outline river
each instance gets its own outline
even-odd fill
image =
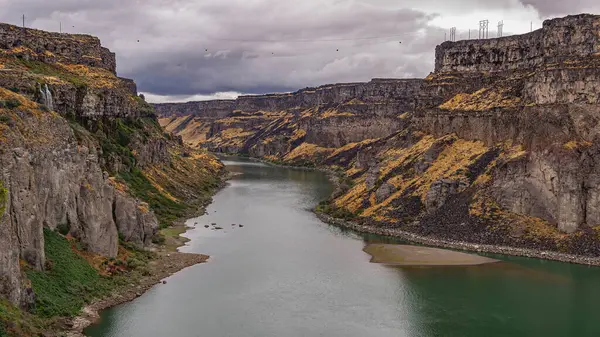
[[[330,194],[331,187],[324,173],[276,167],[240,159],[225,161],[230,171],[240,173],[214,197],[214,201],[207,209],[208,214],[188,221],[195,228],[185,234],[192,240],[180,251],[203,253],[211,256],[209,262],[186,269],[168,278],[166,284],[157,285],[135,301],[104,311],[100,323],[87,329],[86,334],[93,337],[277,337],[316,336],[350,337],[517,336],[600,336],[600,268],[523,258],[489,255],[504,262],[479,266],[459,267],[399,268],[370,263],[370,256],[362,251],[366,243],[380,242],[395,243],[394,239],[351,232],[324,224],[311,213],[311,208]],[[224,230],[205,229],[204,224],[215,223]]]

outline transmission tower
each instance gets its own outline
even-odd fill
[[[456,27],[452,27],[450,30],[450,41],[455,42],[456,40]]]
[[[498,37],[502,37],[503,35],[503,29],[504,23],[503,25],[503,20],[498,22]]]
[[[481,20],[479,23],[479,39],[487,39],[489,34],[487,33],[489,32],[488,30],[489,20]]]

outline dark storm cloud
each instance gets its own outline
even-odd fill
[[[572,1],[558,0],[520,0],[523,4],[532,6],[539,12],[541,17],[546,17],[554,15],[558,15],[573,14],[583,12],[596,12],[600,11],[600,1],[596,0],[576,0]]]
[[[184,96],[189,95],[206,95],[227,91],[253,93],[289,91],[308,86],[339,82],[366,81],[375,77],[423,77],[433,70],[433,54],[435,46],[443,41],[445,30],[431,24],[432,20],[456,17],[473,12],[516,10],[525,10],[527,4],[543,12],[560,10],[562,3],[530,0],[462,1],[404,0],[315,0],[293,1],[271,0],[216,0],[212,1],[176,0],[0,0],[0,21],[19,24],[22,12],[26,15],[28,27],[57,31],[60,21],[65,32],[93,34],[100,37],[104,45],[117,53],[119,74],[136,80],[141,91],[158,95]],[[361,39],[370,37],[387,37],[375,39]]]

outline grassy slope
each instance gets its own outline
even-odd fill
[[[36,294],[36,307],[32,313],[26,313],[4,301],[0,301],[0,331],[4,330],[8,336],[32,336],[40,334],[44,331],[60,328],[61,320],[57,317],[71,317],[77,315],[82,307],[95,299],[105,296],[117,288],[134,283],[146,273],[148,263],[152,258],[153,253],[136,250],[132,247],[121,248],[118,258],[107,258],[91,254],[80,249],[78,242],[44,228],[45,252],[47,260],[46,271],[36,271],[25,267],[26,274]]]

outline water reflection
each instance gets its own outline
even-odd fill
[[[207,215],[188,221],[197,227],[186,234],[193,240],[181,250],[212,255],[209,263],[184,270],[135,301],[102,313],[102,322],[87,331],[91,337],[194,336],[234,337],[324,336],[339,337],[528,336],[600,336],[596,315],[600,310],[600,269],[527,259],[488,255],[506,262],[473,267],[397,268],[370,263],[370,256],[362,251],[366,243],[403,243],[397,239],[358,233],[322,224],[309,209],[332,192],[326,176],[319,172],[285,169],[249,161],[229,162],[229,170],[243,174],[230,181],[229,186],[216,195]],[[214,222],[228,231],[212,231],[202,226]],[[227,227],[232,223],[244,223],[244,228]]]

